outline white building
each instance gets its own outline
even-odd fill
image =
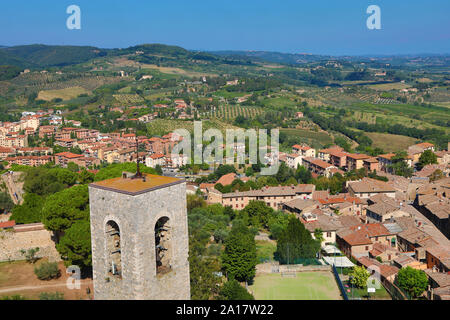
[[[187,164],[188,164],[188,160],[189,160],[187,155],[180,154],[178,155],[172,155],[168,158],[166,159],[166,163],[168,167],[174,168],[178,168]]]
[[[157,166],[155,165],[165,166],[166,162],[166,158],[163,154],[159,153],[155,154],[153,154],[145,158],[145,165],[148,167],[154,168]]]
[[[286,157],[286,163],[288,167],[295,169],[300,165],[301,167],[302,163],[303,156],[302,156],[298,154],[288,154]]]

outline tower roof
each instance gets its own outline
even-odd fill
[[[127,194],[132,196],[141,194],[162,188],[167,187],[185,182],[185,180],[176,178],[156,175],[148,174],[143,174],[146,180],[139,178],[133,179],[128,177],[124,178],[125,177],[114,178],[98,182],[92,183],[89,186],[91,187]]]

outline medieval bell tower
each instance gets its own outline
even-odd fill
[[[190,299],[190,288],[188,254],[188,234],[186,200],[186,184],[184,180],[148,174],[143,174],[139,172],[135,175],[124,173],[122,177],[94,183],[89,185],[94,294],[95,299],[148,299],[167,300]]]

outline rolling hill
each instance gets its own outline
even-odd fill
[[[24,68],[27,67],[39,67],[62,66],[81,63],[97,57],[106,56],[110,50],[101,49],[93,47],[81,46],[50,46],[37,44],[35,45],[31,45],[8,47],[4,47],[0,48],[0,65],[12,65]]]

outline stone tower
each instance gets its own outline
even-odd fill
[[[188,253],[188,234],[186,200],[186,184],[184,180],[168,177],[144,174],[140,178],[132,177],[124,173],[122,177],[93,183],[89,185],[94,295],[95,299],[146,299],[167,300],[190,299],[190,287]]]

